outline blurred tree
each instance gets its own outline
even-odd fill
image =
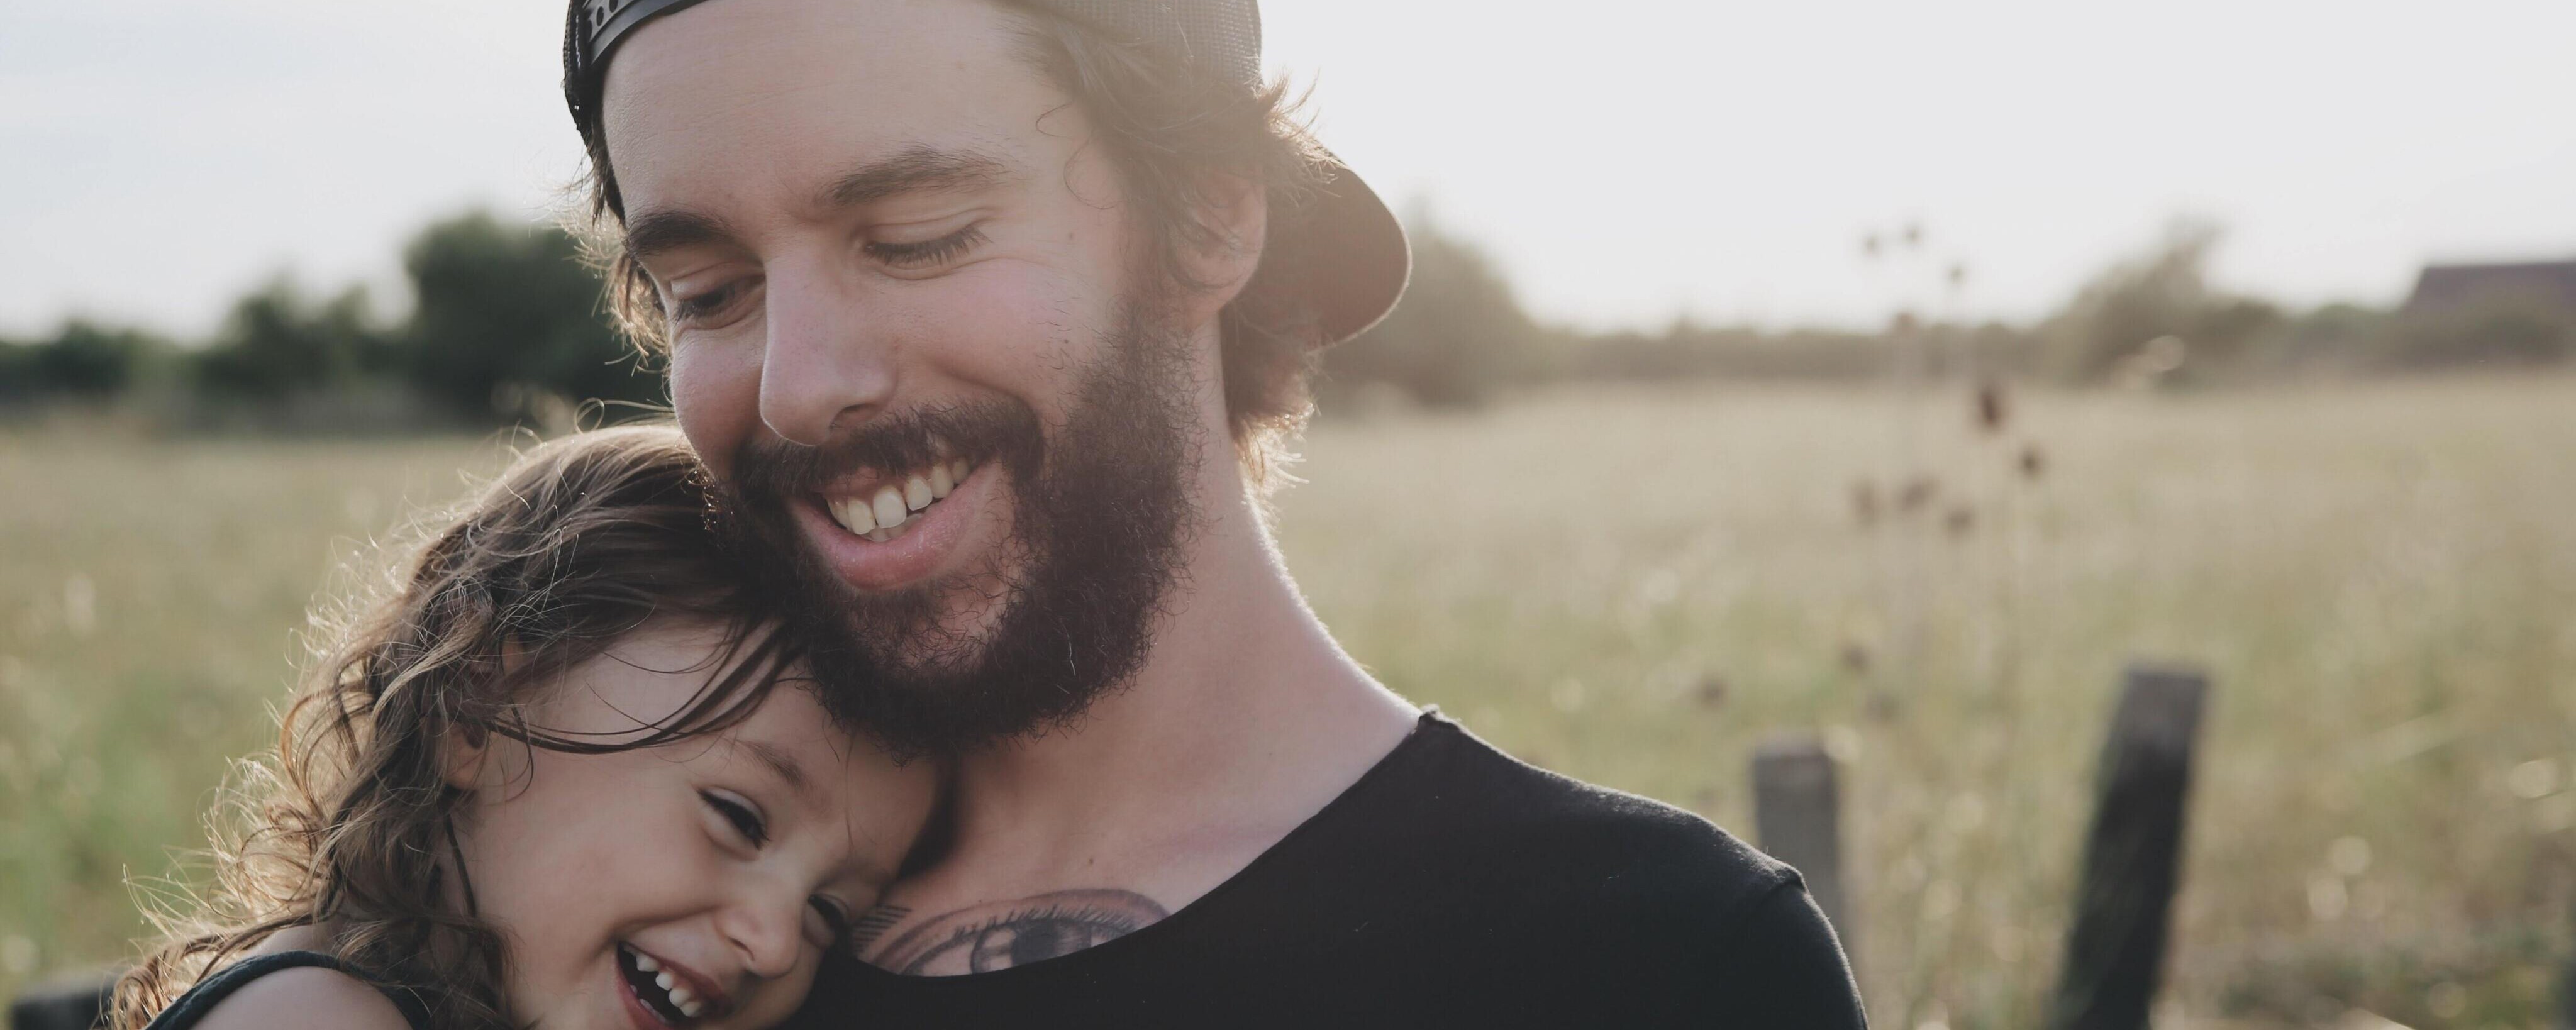
[[[665,396],[660,375],[643,368],[600,310],[600,279],[581,261],[577,242],[555,227],[505,223],[479,210],[432,225],[409,244],[404,261],[418,300],[414,315],[399,337],[402,370],[412,386],[445,405],[483,417],[519,418],[527,398],[547,392],[575,402],[591,400],[654,402]]]
[[[108,328],[80,318],[66,322],[50,340],[22,342],[0,341],[0,400],[30,400],[60,396],[92,400],[108,398],[134,385],[146,363],[171,349],[167,341],[133,328]]]
[[[2216,294],[2206,281],[2206,262],[2223,233],[2215,223],[2180,218],[2169,226],[2162,240],[2144,256],[2114,264],[2083,286],[2065,308],[2050,318],[2042,329],[2055,371],[2071,379],[2090,382],[2105,379],[2150,342],[2169,336],[2181,340],[2195,364],[2220,364],[2242,355],[2257,338],[2279,326],[2282,313],[2266,303]]]
[[[235,304],[212,343],[195,357],[195,379],[208,393],[238,398],[272,400],[295,394],[326,392],[347,387],[363,376],[384,369],[388,357],[385,335],[373,326],[363,288],[352,286],[325,303],[311,304],[292,280],[282,275]]]
[[[1520,306],[1510,285],[1479,246],[1445,230],[1419,206],[1408,229],[1413,251],[1413,273],[1401,300],[1385,320],[1356,339],[1325,352],[1324,374],[1333,389],[1372,381],[1394,385],[1422,403],[1435,406],[1466,406],[1483,402],[1499,386],[1524,373],[1544,332]]]

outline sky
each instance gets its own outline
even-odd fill
[[[1404,212],[1482,243],[1539,317],[1589,328],[1657,327],[1683,315],[1705,322],[1872,325],[1905,304],[1962,317],[2026,319],[2046,312],[2105,264],[2147,247],[2175,217],[2213,219],[2228,230],[2214,264],[2222,285],[2302,306],[2334,300],[2395,303],[2424,261],[2576,257],[2576,3],[2559,0],[2416,2],[2248,0],[1709,3],[1704,0],[1275,0],[1264,9],[1269,69],[1311,87],[1320,136]],[[553,0],[223,0],[14,5],[0,34],[0,333],[35,333],[74,313],[192,336],[211,330],[233,298],[283,273],[321,290],[364,281],[388,314],[402,309],[398,249],[425,222],[478,205],[538,218],[562,204],[580,153],[558,92],[561,6]],[[1865,262],[1858,241],[1911,224],[1923,227],[1921,252]],[[1951,263],[1968,269],[1955,295],[1930,284]]]

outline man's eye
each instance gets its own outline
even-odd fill
[[[700,795],[703,801],[729,822],[748,842],[756,848],[765,844],[767,838],[765,824],[758,812],[745,804],[716,793],[702,791]]]
[[[693,297],[673,300],[670,307],[670,318],[677,326],[694,326],[715,322],[748,291],[749,286],[741,281],[728,283]]]
[[[952,262],[987,240],[978,225],[971,224],[952,233],[932,240],[904,243],[873,241],[864,245],[863,251],[893,267],[909,269],[931,268]]]

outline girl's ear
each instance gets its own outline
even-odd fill
[[[447,714],[448,723],[438,745],[442,778],[450,785],[462,791],[475,791],[487,785],[487,765],[496,759],[492,748],[497,735],[485,724],[461,717],[451,709]],[[516,635],[504,635],[500,642],[498,659],[499,673],[504,679],[525,665],[528,653],[525,645]]]
[[[482,726],[453,722],[442,736],[439,746],[439,758],[442,778],[451,786],[464,791],[473,791],[483,786],[485,762],[490,755],[491,734]]]

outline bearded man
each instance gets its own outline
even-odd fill
[[[814,1026],[1859,1026],[1862,1016],[1839,946],[1794,873],[1691,814],[1522,765],[1371,680],[1308,610],[1271,540],[1264,506],[1283,444],[1304,422],[1315,352],[1364,330],[1394,304],[1409,268],[1402,232],[1372,191],[1301,129],[1281,86],[1261,78],[1255,0],[574,0],[567,19],[566,92],[592,161],[597,211],[620,237],[610,291],[630,330],[665,350],[677,418],[730,499],[726,518],[773,587],[794,597],[832,711],[890,742],[953,762],[953,800],[934,842],[825,968],[799,1022]]]

